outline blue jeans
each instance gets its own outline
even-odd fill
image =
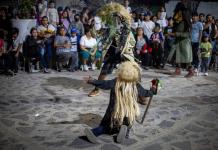
[[[48,68],[48,66],[45,59],[45,48],[42,47],[40,50],[40,62],[43,68]]]
[[[206,58],[202,58],[201,67],[201,72],[206,72],[204,73],[208,72],[209,62],[209,58],[205,57]]]
[[[94,128],[91,130],[95,136],[98,136],[106,133],[107,129],[105,126],[99,126],[95,128]]]

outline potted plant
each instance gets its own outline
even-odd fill
[[[20,0],[18,4],[18,13],[16,19],[12,19],[12,23],[13,27],[15,27],[19,29],[19,37],[17,37],[22,39],[20,40],[24,40],[29,33],[31,28],[36,26],[36,22],[37,22],[35,15],[35,8],[36,0]]]

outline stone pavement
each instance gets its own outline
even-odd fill
[[[96,127],[104,114],[109,101],[109,91],[103,91],[100,96],[91,98],[87,97],[87,93],[93,88],[82,81],[83,76],[92,75],[96,78],[100,71],[94,72],[78,72],[72,73],[66,72],[46,74],[38,73],[32,74],[20,73],[14,77],[10,77],[0,76],[0,150],[72,150],[76,149],[91,150],[118,150],[122,149],[127,150],[218,150],[218,77],[216,72],[210,73],[208,77],[203,76],[186,79],[181,76],[177,77],[172,77],[167,75],[167,71],[161,71],[149,70],[142,73],[142,86],[148,88],[152,78],[160,77],[164,85],[159,95],[154,97],[143,125],[136,122],[131,133],[130,139],[125,140],[124,144],[116,144],[111,136],[105,135],[98,137],[102,140],[100,144],[92,144],[87,141],[83,133],[85,127]],[[144,106],[140,106],[142,115],[144,110]]]

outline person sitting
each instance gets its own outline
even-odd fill
[[[21,53],[21,50],[23,42],[18,36],[19,34],[19,29],[15,28],[13,28],[12,31],[12,33],[7,43],[8,43],[7,46],[7,52],[6,50],[7,55],[8,65],[9,69],[15,73],[18,73],[19,57]]]
[[[44,71],[44,68],[46,68],[45,62],[44,51],[44,45],[43,40],[41,40],[39,39],[37,29],[33,27],[30,32],[31,35],[27,37],[27,38],[24,44],[24,51],[26,59],[25,58],[26,70],[28,72],[36,72],[37,70],[38,69],[36,64],[40,61],[41,65]]]
[[[85,35],[81,37],[80,41],[80,45],[81,51],[80,53],[82,58],[82,68],[84,71],[88,71],[89,70],[87,65],[91,55],[95,57],[94,61],[90,63],[92,63],[92,70],[95,70],[96,68],[96,63],[99,58],[100,57],[96,56],[97,48],[97,41],[94,37],[93,39],[90,28],[87,28],[85,32]]]
[[[57,65],[57,69],[60,73],[61,72],[63,65],[67,65],[71,56],[70,47],[71,47],[70,40],[68,36],[66,36],[66,31],[64,27],[60,27],[59,30],[59,34],[55,37],[54,46],[56,49],[56,55]]]

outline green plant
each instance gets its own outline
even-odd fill
[[[28,19],[33,18],[33,14],[35,10],[34,8],[36,1],[37,0],[20,0],[20,3],[18,4],[19,14],[19,18],[24,19]]]

